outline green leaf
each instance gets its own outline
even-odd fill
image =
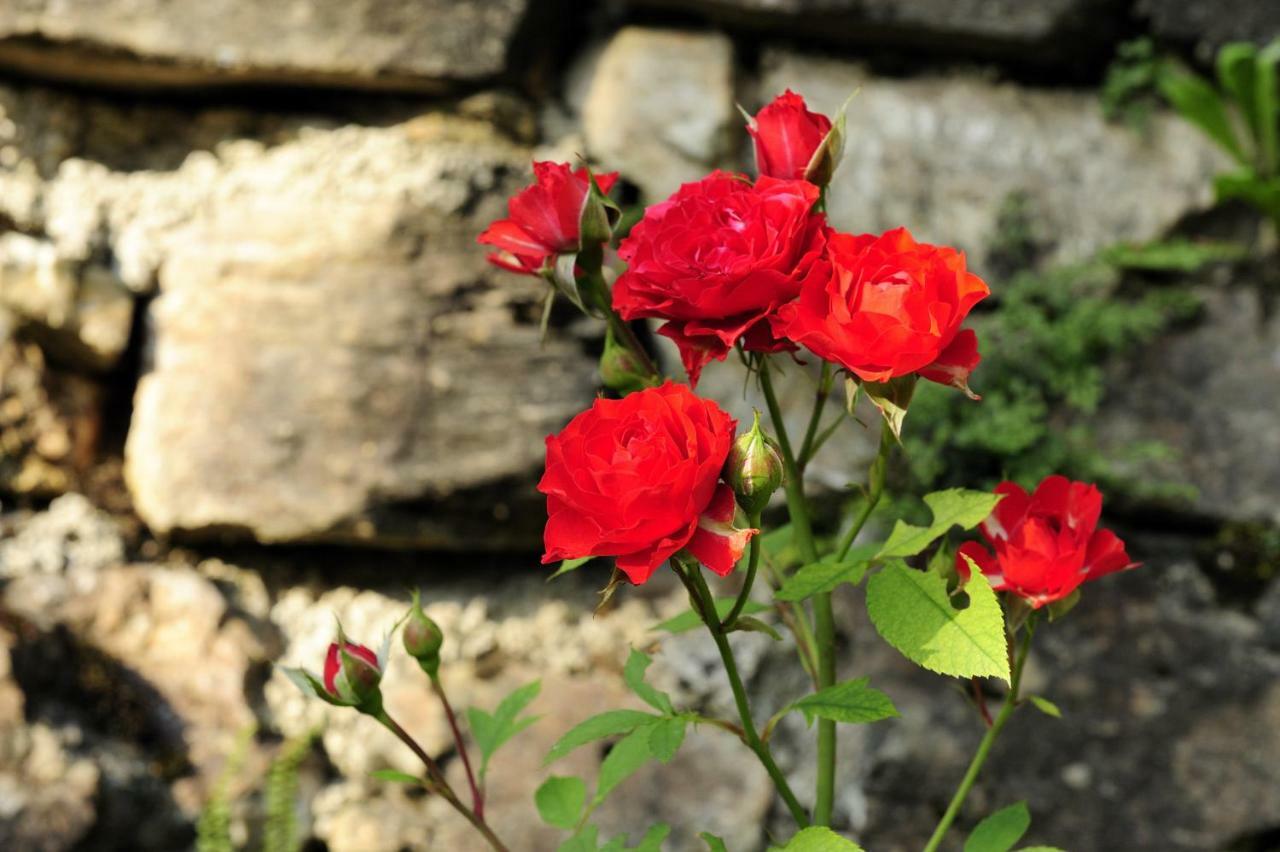
[[[601,765],[594,801],[597,805],[602,802],[615,787],[639,769],[650,758],[649,731],[644,729],[637,729],[618,741],[606,756]]]
[[[1144,243],[1117,243],[1103,250],[1100,255],[1103,260],[1120,268],[1159,272],[1194,272],[1211,263],[1241,260],[1248,255],[1248,247],[1243,244],[1223,241],[1206,241],[1178,238]]]
[[[699,837],[707,844],[708,852],[729,852],[723,840],[719,837],[708,832],[700,832]]]
[[[598,852],[598,826],[588,825],[558,846],[557,852]]]
[[[989,516],[1001,497],[994,493],[957,488],[935,492],[924,496],[924,501],[931,511],[933,519],[929,527],[918,527],[901,521],[897,521],[888,539],[881,548],[877,558],[911,556],[919,553],[955,525],[967,530],[977,526]]]
[[[765,559],[771,563],[781,566],[792,564],[796,561],[792,526],[788,523],[764,533],[760,537],[762,553]]]
[[[1258,168],[1273,179],[1280,178],[1280,39],[1275,39],[1260,52],[1257,59],[1257,81],[1253,111],[1259,116],[1258,145]]]
[[[392,769],[381,769],[370,772],[370,776],[381,781],[392,782],[407,784],[418,786],[423,786],[423,780],[410,774]]]
[[[632,852],[661,852],[661,844],[671,832],[670,826],[660,823],[650,827],[638,845],[632,848]]]
[[[517,734],[535,722],[539,717],[518,718],[520,714],[537,696],[540,690],[540,681],[533,681],[518,688],[503,699],[492,714],[478,708],[470,708],[466,711],[473,738],[482,755],[479,773],[482,777],[486,774],[489,761],[497,750]]]
[[[1066,852],[1066,850],[1056,847],[1037,845],[1039,846],[1027,847],[1023,847],[1015,852]]]
[[[894,436],[900,441],[902,425],[914,392],[918,376],[912,374],[891,379],[887,383],[863,382],[862,387],[867,396],[880,412]]]
[[[861,847],[851,841],[840,836],[829,828],[816,826],[807,828],[794,835],[788,843],[782,848],[783,852],[862,852]]]
[[[672,717],[660,721],[649,727],[649,748],[651,756],[664,764],[668,763],[674,756],[683,742],[686,730],[686,720],[680,717]]]
[[[1165,66],[1157,78],[1157,84],[1161,93],[1185,119],[1199,128],[1242,165],[1249,165],[1249,161],[1237,140],[1222,97],[1209,83],[1196,75]]]
[[[1033,695],[1028,697],[1035,707],[1043,713],[1054,718],[1061,718],[1062,714],[1060,708],[1053,702],[1041,696]]]
[[[1256,86],[1257,80],[1257,47],[1249,42],[1237,42],[1224,45],[1219,49],[1216,59],[1216,68],[1220,86],[1229,93],[1240,107],[1253,134],[1258,134],[1262,119],[1257,112]]]
[[[702,621],[698,614],[691,609],[655,625],[651,629],[655,631],[662,631],[674,634],[686,632],[702,626]],[[736,598],[719,598],[714,601],[717,616],[722,619],[726,617],[732,609]],[[753,601],[748,601],[742,610],[743,614],[753,614],[769,609],[769,606]]]
[[[776,629],[759,619],[749,616],[739,616],[728,629],[729,632],[741,631],[762,633],[769,636],[776,641],[782,641],[783,637]]]
[[[853,549],[844,561],[824,560],[803,566],[786,579],[775,594],[777,600],[793,602],[803,601],[814,595],[831,591],[841,584],[847,582],[855,585],[861,581],[867,570],[871,558],[875,556],[875,546]]]
[[[964,844],[963,852],[1008,852],[1025,833],[1030,825],[1030,816],[1024,801],[995,812],[981,821],[974,829]]]
[[[644,677],[646,671],[652,661],[649,656],[633,648],[624,667],[624,680],[628,687],[640,698],[654,708],[667,715],[673,715],[675,711],[668,695],[645,682]]]
[[[549,752],[545,761],[546,765],[565,756],[582,745],[607,737],[629,733],[640,727],[654,723],[663,717],[636,710],[623,709],[603,712],[587,719],[572,728],[557,741]]]
[[[572,829],[577,823],[586,801],[587,790],[585,782],[580,778],[572,776],[553,776],[545,781],[535,792],[535,801],[539,814],[545,823],[563,829]]]
[[[815,718],[823,718],[845,723],[867,723],[898,716],[898,712],[887,695],[867,685],[869,678],[865,677],[833,685],[794,702],[790,707],[801,711],[810,726]]]
[[[1010,675],[1003,618],[999,603],[986,578],[980,571],[974,570],[965,588],[970,604],[963,610],[955,610],[948,596],[945,579],[933,573],[913,570],[900,561],[892,561],[868,581],[867,606],[871,620],[882,637],[907,657],[927,669],[955,677],[993,676],[1009,681]]]
[[[596,558],[589,556],[573,559],[563,560],[557,570],[547,578],[548,581],[575,570]]]

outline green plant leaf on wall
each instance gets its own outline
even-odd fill
[[[708,852],[729,852],[723,840],[719,837],[708,832],[702,832],[698,835],[706,844],[708,848]]]
[[[842,837],[829,828],[821,826],[813,826],[802,830],[792,837],[784,847],[770,847],[771,852],[778,850],[782,852],[863,852],[862,848],[852,841]]]
[[[1003,615],[1000,605],[985,576],[974,570],[964,588],[969,600],[966,609],[955,610],[947,593],[946,580],[936,573],[914,570],[894,559],[868,581],[866,602],[869,616],[880,635],[905,656],[925,668],[941,674],[965,678],[989,676],[1009,681],[1010,674]]]
[[[482,755],[478,775],[482,778],[486,775],[489,762],[496,751],[514,736],[538,720],[537,716],[519,717],[525,708],[536,698],[540,690],[540,681],[535,680],[516,689],[501,701],[492,714],[478,708],[468,708],[466,714],[473,738]]]
[[[867,723],[898,716],[898,711],[886,694],[867,685],[870,678],[864,677],[839,683],[804,697],[793,703],[790,707],[803,713],[809,726],[817,717],[844,723]]]
[[[973,830],[964,844],[963,852],[1009,852],[1028,830],[1031,819],[1025,802],[1020,802],[996,812],[983,819]]]
[[[923,500],[931,511],[933,519],[929,527],[917,527],[901,520],[897,521],[888,539],[880,549],[878,558],[911,556],[919,553],[956,525],[966,530],[975,527],[987,518],[1000,500],[1000,496],[989,492],[955,488],[924,495]]]
[[[1236,138],[1222,95],[1214,87],[1197,75],[1165,65],[1157,78],[1157,85],[1161,93],[1185,119],[1199,128],[1243,166],[1252,165]]]

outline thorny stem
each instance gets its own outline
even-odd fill
[[[472,798],[472,808],[476,816],[483,821],[484,817],[484,794],[475,777],[469,755],[454,712],[438,675],[430,677],[432,686],[443,707],[465,770]]]
[[[1010,687],[999,713],[981,741],[967,771],[926,846],[923,852],[936,852],[974,784],[984,764],[995,741],[1019,704],[1019,693],[1021,678],[1034,632],[1034,618],[1028,620],[1012,669]]]
[[[441,796],[479,832],[496,852],[509,852],[508,848],[496,835],[483,819],[459,800],[445,779],[438,765],[404,729],[382,709],[375,718],[409,747],[423,763],[427,770],[427,789]]]
[[[744,742],[758,757],[798,825],[803,828],[810,824],[808,815],[794,794],[784,775],[776,763],[767,744],[762,741],[755,727],[744,686],[725,632],[716,616],[712,596],[701,573],[701,567],[695,562],[686,567],[673,558],[672,564],[677,574],[682,580],[708,628],[719,651],[728,677],[742,724]]]

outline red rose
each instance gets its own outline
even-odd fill
[[[933,381],[968,390],[966,379],[979,362],[976,335],[959,327],[975,304],[991,292],[981,279],[965,270],[964,254],[948,247],[917,243],[903,227],[879,236],[836,234],[828,240],[829,276],[808,278],[798,300],[780,308],[772,327],[775,333],[805,347],[825,359],[838,363],[865,381],[878,382],[914,373]]]
[[[1055,474],[1044,479],[1031,496],[1013,482],[1002,482],[994,491],[1004,497],[981,527],[982,534],[995,551],[994,555],[977,542],[967,542],[959,548],[955,567],[966,580],[971,572],[964,556],[968,556],[991,581],[996,591],[1008,591],[1027,600],[1034,608],[1070,596],[1083,582],[1137,565],[1129,560],[1123,542],[1109,530],[1097,529],[1103,497],[1094,485],[1072,481]]]
[[[325,689],[331,697],[353,703],[376,690],[382,672],[375,652],[365,646],[349,642],[329,644],[324,664],[323,681]],[[351,660],[344,673],[343,650]],[[346,681],[340,684],[338,677],[345,674]]]
[[[762,178],[754,185],[743,176],[717,172],[700,181],[683,185],[669,200],[650,207],[618,249],[629,268],[614,284],[613,306],[625,320],[649,317],[667,320],[659,332],[676,342],[691,383],[696,384],[702,367],[713,358],[722,360],[741,338],[748,350],[773,351],[789,347],[772,336],[767,319],[781,305],[795,298],[805,278],[817,269],[826,241],[825,216],[811,212],[820,190],[808,182]]]
[[[548,512],[543,563],[588,556],[616,556],[617,564],[633,583],[644,583],[662,563],[683,547],[720,576],[732,571],[753,531],[733,529],[734,498],[731,489],[718,480],[733,441],[736,422],[713,402],[696,397],[687,386],[669,383],[631,394],[620,400],[597,399],[591,408],[575,417],[558,435],[548,436],[546,470],[537,488],[547,495]]]
[[[533,162],[535,182],[509,200],[509,218],[495,221],[478,238],[478,243],[495,246],[499,250],[487,256],[490,262],[505,269],[524,274],[539,275],[556,254],[579,250],[580,221],[589,189],[588,172],[584,167],[573,172],[567,163]],[[594,175],[601,192],[607,193],[617,180],[617,172]]]
[[[748,131],[754,142],[757,171],[759,175],[782,179],[806,179],[810,177],[809,167],[815,154],[832,128],[832,121],[824,115],[809,111],[803,98],[788,89],[759,111],[748,125]]]

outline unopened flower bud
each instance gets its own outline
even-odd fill
[[[422,669],[433,678],[437,675],[440,663],[440,652],[444,639],[442,629],[422,610],[419,593],[415,590],[410,612],[403,629],[402,641],[406,651],[417,660]]]
[[[782,484],[784,476],[784,465],[776,441],[761,430],[758,411],[751,429],[737,438],[728,455],[723,472],[723,478],[733,490],[739,505],[750,515],[757,513],[765,507],[774,491]]]
[[[602,383],[608,388],[622,394],[633,392],[652,386],[654,378],[636,354],[626,347],[618,344],[611,333],[607,337],[604,351],[600,359],[599,368]]]
[[[348,642],[340,632],[337,640],[329,645],[324,666],[324,687],[329,696],[342,703],[362,708],[373,708],[380,704],[381,698],[379,686],[382,675],[382,670],[375,652],[365,646]]]

